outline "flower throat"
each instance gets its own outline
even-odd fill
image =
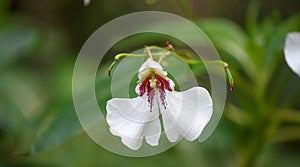
[[[142,96],[146,93],[147,97],[148,97],[148,101],[150,108],[150,112],[152,112],[153,103],[156,91],[157,89],[160,95],[161,102],[165,109],[166,109],[167,104],[166,101],[166,94],[165,90],[167,90],[172,91],[169,81],[167,80],[163,77],[153,72],[147,77],[142,81],[140,86],[139,89],[139,95]]]

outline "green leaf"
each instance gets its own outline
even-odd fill
[[[253,123],[253,120],[252,120],[250,115],[242,109],[232,104],[228,104],[228,109],[224,113],[227,118],[233,122],[241,126],[248,127]]]
[[[290,126],[286,127],[283,127],[278,129],[276,134],[273,137],[271,141],[274,142],[281,142],[296,141],[300,141],[300,127],[298,126]]]
[[[38,32],[34,29],[29,27],[19,26],[21,27],[15,28],[10,27],[10,29],[2,29],[0,32],[0,65],[4,64],[8,61],[12,60],[17,56],[22,56],[35,46],[35,42],[36,42],[38,36]]]
[[[54,102],[54,104],[61,104],[59,105],[55,105],[46,111],[44,116],[40,119],[39,127],[36,133],[36,140],[32,143],[31,150],[29,150],[29,154],[33,154],[51,149],[52,148],[57,147],[63,144],[72,138],[84,132],[77,117],[75,109],[73,105],[73,101],[69,101],[61,102],[67,97],[59,97],[61,98]],[[96,89],[101,95],[101,99],[100,108],[105,111],[105,105],[107,100],[111,97],[110,93],[110,89],[106,89],[110,86],[110,79],[107,75],[107,71],[108,65],[104,65],[99,71],[100,71],[96,78],[96,87],[100,88],[102,89]],[[61,74],[57,77],[64,79]],[[71,87],[71,82],[69,82],[69,87]],[[57,82],[62,82],[61,80]]]
[[[36,140],[32,146],[30,152],[32,154],[52,148],[58,146],[62,144],[69,139],[81,133],[82,132],[80,124],[78,120],[75,112],[72,103],[68,103],[70,104],[66,106],[61,109],[54,114],[53,116],[45,118],[44,123],[47,122],[47,119],[51,119],[51,117],[53,117],[51,122],[49,126],[40,132],[37,133],[37,137],[38,136]]]

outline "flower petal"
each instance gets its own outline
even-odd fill
[[[90,4],[90,0],[83,0],[85,6],[88,6]]]
[[[111,133],[114,135],[121,137],[121,141],[128,147],[134,150],[136,150],[140,148],[142,144],[143,138],[145,135],[146,142],[153,146],[158,145],[158,141],[160,136],[161,130],[159,118],[159,113],[157,105],[153,107],[152,111],[151,113],[146,97],[138,97],[133,99],[121,98],[115,98],[108,101],[106,106],[107,114],[106,118],[109,125]]]
[[[288,34],[285,41],[285,45],[284,52],[286,61],[289,66],[294,72],[300,76],[300,32],[292,32]]]
[[[206,125],[210,119],[212,115],[212,100],[208,92],[205,88],[199,87],[195,87],[183,92],[177,92],[175,91],[171,92],[167,92],[167,108],[165,109],[161,107],[164,128],[167,137],[170,142],[176,142],[181,134],[186,140],[192,141],[198,138]]]
[[[148,58],[147,61],[145,61],[139,69],[138,73],[138,77],[140,80],[143,79],[143,78],[148,76],[151,72],[151,70],[154,70],[156,74],[163,75],[161,76],[166,76],[167,74],[167,72],[163,70],[162,66],[158,63]]]

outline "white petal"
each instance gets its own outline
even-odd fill
[[[83,0],[85,6],[88,6],[90,2],[90,0]]]
[[[135,88],[135,90],[136,94],[140,95],[140,90],[139,89],[141,85],[141,83],[137,84],[137,86]]]
[[[170,78],[167,78],[167,81],[169,81],[170,87],[173,91],[174,90],[175,84]]]
[[[300,32],[293,32],[288,34],[285,41],[285,45],[284,52],[286,61],[289,66],[294,72],[300,76]]]
[[[167,109],[161,109],[162,113],[163,123],[165,131],[167,137],[170,142],[176,142],[181,134],[186,140],[192,141],[198,138],[210,119],[212,115],[212,100],[207,90],[201,87],[195,87],[183,92],[177,92],[175,91],[171,92],[167,92]]]
[[[156,74],[159,74],[165,76],[167,75],[167,72],[163,71],[163,70],[162,66],[158,63],[148,58],[147,61],[145,61],[139,69],[138,73],[138,77],[139,79],[143,79],[143,78],[148,76],[150,74],[151,70],[154,70]]]
[[[139,73],[145,70],[150,68],[157,69],[162,71],[163,70],[162,66],[158,63],[148,58],[142,65],[139,69]]]
[[[158,141],[160,136],[161,130],[159,118],[159,114],[157,106],[153,106],[152,113],[149,108],[147,98],[145,97],[138,97],[133,99],[121,98],[115,98],[108,101],[106,106],[107,114],[106,118],[109,125],[111,133],[114,135],[121,137],[121,141],[127,146],[132,149],[135,150],[139,149],[142,145],[143,137],[145,137],[147,143],[153,146],[158,145]]]

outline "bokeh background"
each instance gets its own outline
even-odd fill
[[[197,166],[213,167],[226,166],[248,167],[252,166],[275,167],[298,167],[300,162],[300,78],[291,71],[284,60],[283,50],[285,35],[291,31],[300,31],[300,0],[268,0],[264,1],[252,0],[94,0],[86,8],[81,0],[0,0],[0,166],[128,166],[132,167],[143,166],[162,166],[166,167]],[[222,59],[228,63],[235,79],[236,89],[232,92],[228,91],[228,95],[224,114],[218,126],[210,138],[203,143],[182,141],[176,146],[165,152],[151,157],[137,158],[123,157],[107,151],[95,144],[83,131],[76,116],[72,101],[71,84],[73,67],[78,53],[85,41],[94,31],[107,22],[122,15],[143,10],[156,10],[174,13],[189,19],[202,28],[215,45]],[[159,35],[143,34],[124,40],[114,46],[101,63],[107,65],[111,63],[115,54],[122,52],[129,52],[141,48],[146,44],[164,45],[168,39]],[[101,88],[109,87],[110,79],[104,74],[97,78],[96,86],[101,96],[100,107],[105,105],[105,100],[109,99],[111,95],[107,91],[101,92]],[[205,79],[198,69],[203,67],[192,66],[195,75]],[[175,41],[174,46],[182,49],[186,47]],[[179,31],[184,29],[184,25],[173,26]],[[162,25],[168,27],[168,22]]]

